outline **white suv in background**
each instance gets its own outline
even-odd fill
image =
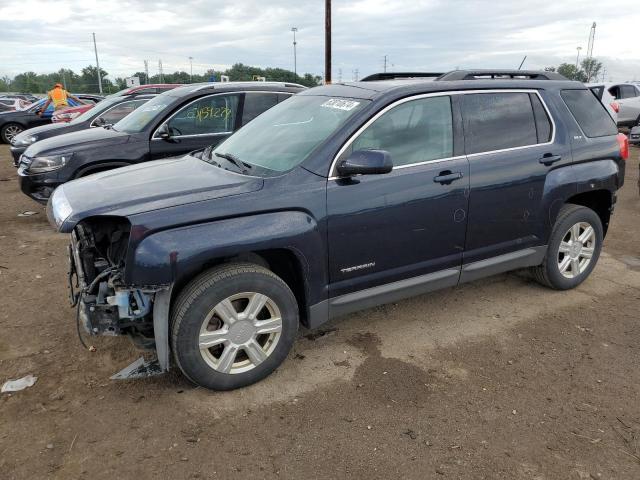
[[[633,83],[604,83],[608,92],[615,100],[619,107],[618,113],[617,124],[620,127],[632,127],[640,123],[640,85]]]
[[[618,112],[620,107],[619,104],[613,96],[609,93],[607,84],[597,83],[588,83],[587,86],[596,96],[606,108],[609,113],[615,122],[618,123]]]

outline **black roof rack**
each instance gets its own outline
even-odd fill
[[[567,78],[555,72],[543,71],[519,70],[481,70],[456,70],[443,74],[435,80],[440,81],[471,80],[492,79],[505,79],[548,80],[561,80],[568,81]]]
[[[438,73],[432,72],[385,72],[383,73],[376,73],[368,76],[361,79],[361,81],[369,81],[390,80],[399,79],[422,78],[436,78],[441,76],[444,74],[442,72]]]

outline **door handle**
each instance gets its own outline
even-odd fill
[[[545,154],[544,156],[539,159],[539,163],[549,166],[561,160],[563,158],[559,155]]]
[[[449,170],[440,172],[439,176],[434,177],[434,182],[439,183],[445,185],[449,184],[456,180],[461,179],[463,176],[462,172],[452,172]]]

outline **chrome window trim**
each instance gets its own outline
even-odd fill
[[[273,94],[288,93],[275,90],[251,90],[247,91],[242,90],[238,91],[232,91],[220,92],[202,96],[197,98],[186,104],[177,111],[175,112],[155,129],[151,137],[151,141],[164,139],[155,136],[159,128],[164,124],[170,121],[178,112],[187,107],[200,100],[214,96],[235,94],[239,95],[249,93],[275,93]],[[222,132],[216,132],[200,134],[181,135],[170,137],[173,138],[187,138],[207,136],[217,136],[228,135],[234,132],[234,130],[230,131]],[[241,115],[244,112],[240,112]]]
[[[553,117],[546,103],[537,89],[484,89],[482,90],[467,90],[445,91],[421,94],[416,95],[400,99],[388,105],[371,118],[350,137],[339,150],[335,156],[330,167],[328,180],[337,180],[341,178],[335,170],[337,162],[340,157],[344,152],[355,140],[366,129],[381,116],[393,108],[397,106],[410,101],[433,97],[444,96],[462,95],[484,93],[533,93],[537,95],[546,112],[552,128],[552,133],[550,141],[536,144],[521,146],[475,153],[471,154],[430,160],[404,165],[394,166],[393,170],[405,168],[432,163],[464,158],[471,158],[483,155],[512,151],[529,148],[554,144],[556,133],[556,125]]]
[[[90,128],[94,128],[97,126],[93,123],[99,118],[103,116],[101,115],[107,113],[113,109],[128,103],[131,103],[137,101],[136,99],[131,99],[114,105],[110,108],[109,108],[100,114],[93,120],[91,122],[89,126]]]

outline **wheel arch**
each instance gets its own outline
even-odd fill
[[[126,161],[110,161],[106,162],[97,163],[82,167],[77,170],[73,178],[79,178],[89,174],[98,173],[104,171],[127,166],[131,165],[131,163]]]
[[[603,235],[606,236],[610,219],[612,209],[614,202],[614,193],[608,190],[602,189],[600,190],[595,190],[579,193],[567,199],[565,204],[573,204],[583,206],[592,210],[599,216],[603,227]]]
[[[308,283],[305,276],[305,260],[291,249],[283,248],[249,251],[228,257],[213,258],[202,264],[201,268],[193,271],[189,276],[184,275],[176,280],[172,289],[171,304],[187,286],[191,280],[206,271],[226,264],[241,263],[252,263],[266,268],[274,273],[282,279],[292,291],[298,304],[300,320],[304,326],[309,327]]]

